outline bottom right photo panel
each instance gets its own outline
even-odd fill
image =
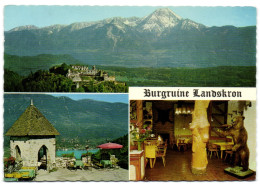
[[[130,119],[129,129],[130,133],[130,162],[129,166],[130,174],[130,180],[135,181],[235,181],[252,181],[256,180],[256,101],[240,100],[134,100],[130,99],[129,115]]]

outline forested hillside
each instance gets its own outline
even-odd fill
[[[109,141],[127,134],[128,132],[128,105],[123,103],[112,103],[90,100],[80,100],[76,101],[66,97],[56,97],[49,95],[4,94],[4,134],[25,110],[30,104],[30,100],[33,99],[33,103],[40,111],[54,126],[59,132],[61,136],[57,136],[57,144],[58,148],[83,148],[87,144],[93,147],[104,142]],[[5,141],[9,138],[4,136]],[[6,146],[10,142],[5,142]]]

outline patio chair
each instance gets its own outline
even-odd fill
[[[101,155],[101,159],[100,164],[105,168],[110,167],[111,169],[112,165],[112,164],[110,160],[110,154],[108,153],[102,153]]]
[[[66,168],[70,170],[74,170],[75,168],[75,161],[73,160],[71,160],[66,163]]]
[[[110,158],[110,162],[111,160],[112,167],[117,167],[118,159],[114,156],[116,155],[111,155]]]

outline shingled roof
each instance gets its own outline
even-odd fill
[[[25,111],[15,122],[9,130],[7,131],[6,136],[48,136],[59,135],[59,133],[54,127],[44,116],[32,103],[31,104]]]

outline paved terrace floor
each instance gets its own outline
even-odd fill
[[[184,152],[182,150],[180,151],[168,149],[166,159],[166,165],[167,166],[163,167],[163,163],[161,158],[157,158],[155,165],[153,169],[150,168],[149,164],[147,164],[145,172],[146,172],[146,176],[144,180],[147,181],[250,181],[255,180],[256,177],[255,174],[247,178],[243,179],[239,179],[235,177],[228,174],[224,173],[224,169],[232,165],[228,163],[229,162],[219,159],[213,154],[211,160],[208,156],[208,165],[206,174],[202,175],[193,175],[191,172],[191,149]]]

